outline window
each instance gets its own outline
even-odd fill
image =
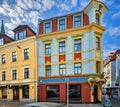
[[[24,79],[28,79],[29,77],[29,68],[24,68]]]
[[[98,13],[96,15],[96,24],[100,24],[100,17]]]
[[[98,60],[96,63],[96,73],[100,73],[101,72],[100,69],[100,62]]]
[[[50,44],[46,44],[45,47],[45,53],[46,55],[50,55],[51,53],[51,45]]]
[[[96,37],[96,50],[100,50],[100,38]]]
[[[24,59],[29,59],[29,48],[25,48],[27,49],[24,49]]]
[[[65,42],[63,41],[64,42],[60,42],[59,45],[59,52],[60,54],[65,53]]]
[[[4,70],[2,73],[2,81],[5,81],[6,79],[6,72]]]
[[[4,53],[1,57],[2,57],[1,60],[2,62],[0,63],[5,64],[6,62],[6,57]]]
[[[59,31],[67,29],[66,28],[66,26],[65,19],[60,19],[59,22]]]
[[[26,30],[24,30],[20,32],[15,34],[16,38],[15,36],[15,39],[18,40],[26,38]]]
[[[50,76],[51,74],[51,67],[52,66],[48,65],[46,67],[46,76]]]
[[[17,78],[17,71],[16,70],[12,70],[12,80],[16,80]]]
[[[74,73],[76,74],[80,74],[82,70],[81,69],[81,63],[75,63],[74,66]]]
[[[74,50],[75,52],[80,51],[81,51],[81,39],[77,39],[75,40],[74,41]]]
[[[74,28],[77,28],[81,26],[81,15],[77,15],[79,16],[74,16]]]
[[[23,87],[22,90],[23,96],[21,97],[25,98],[29,98],[29,86],[27,85],[23,85],[25,86],[21,86]]]
[[[0,38],[0,45],[3,45],[4,43],[3,37],[1,40]]]
[[[60,75],[65,75],[66,74],[65,70],[66,72],[66,68],[65,64],[60,64],[59,68],[60,66],[59,70],[60,68]]]
[[[16,62],[17,58],[17,54],[16,51],[14,52],[12,52],[12,62]]]
[[[51,32],[51,22],[46,22],[44,26],[45,26],[45,28],[44,32],[47,33]]]

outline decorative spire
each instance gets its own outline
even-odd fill
[[[1,22],[1,33],[0,31],[1,34],[5,34],[4,24],[3,23],[3,19]]]

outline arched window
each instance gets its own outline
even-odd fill
[[[100,16],[97,12],[96,17],[96,24],[100,24]]]

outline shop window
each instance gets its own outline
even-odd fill
[[[48,86],[47,87],[47,91],[46,89],[47,93],[47,99],[49,100],[50,98],[51,102],[53,99],[53,101],[55,100],[59,100],[60,94],[59,85],[50,85]]]
[[[29,98],[29,86],[27,85],[25,87],[24,85],[22,89],[23,97],[24,98]]]
[[[5,88],[2,88],[2,98],[7,98],[7,88],[3,87]]]
[[[70,102],[74,102],[78,101],[81,102],[81,85],[69,85],[69,98]]]

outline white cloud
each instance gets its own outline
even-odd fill
[[[120,18],[120,11],[118,12],[114,14],[113,14],[112,18]]]
[[[120,27],[113,27],[115,28],[111,27],[108,29],[108,33],[111,34],[109,35],[113,37],[120,36]]]
[[[52,0],[42,0],[43,7],[42,5],[42,7],[44,11],[51,9],[55,4],[56,3]]]
[[[78,1],[79,0],[71,0],[71,4],[73,8],[74,7],[77,5]]]
[[[103,52],[103,57],[104,59],[108,57],[112,51],[113,52],[114,52],[120,48],[119,46],[110,44],[111,45],[106,46],[110,48],[108,49],[104,49]]]

